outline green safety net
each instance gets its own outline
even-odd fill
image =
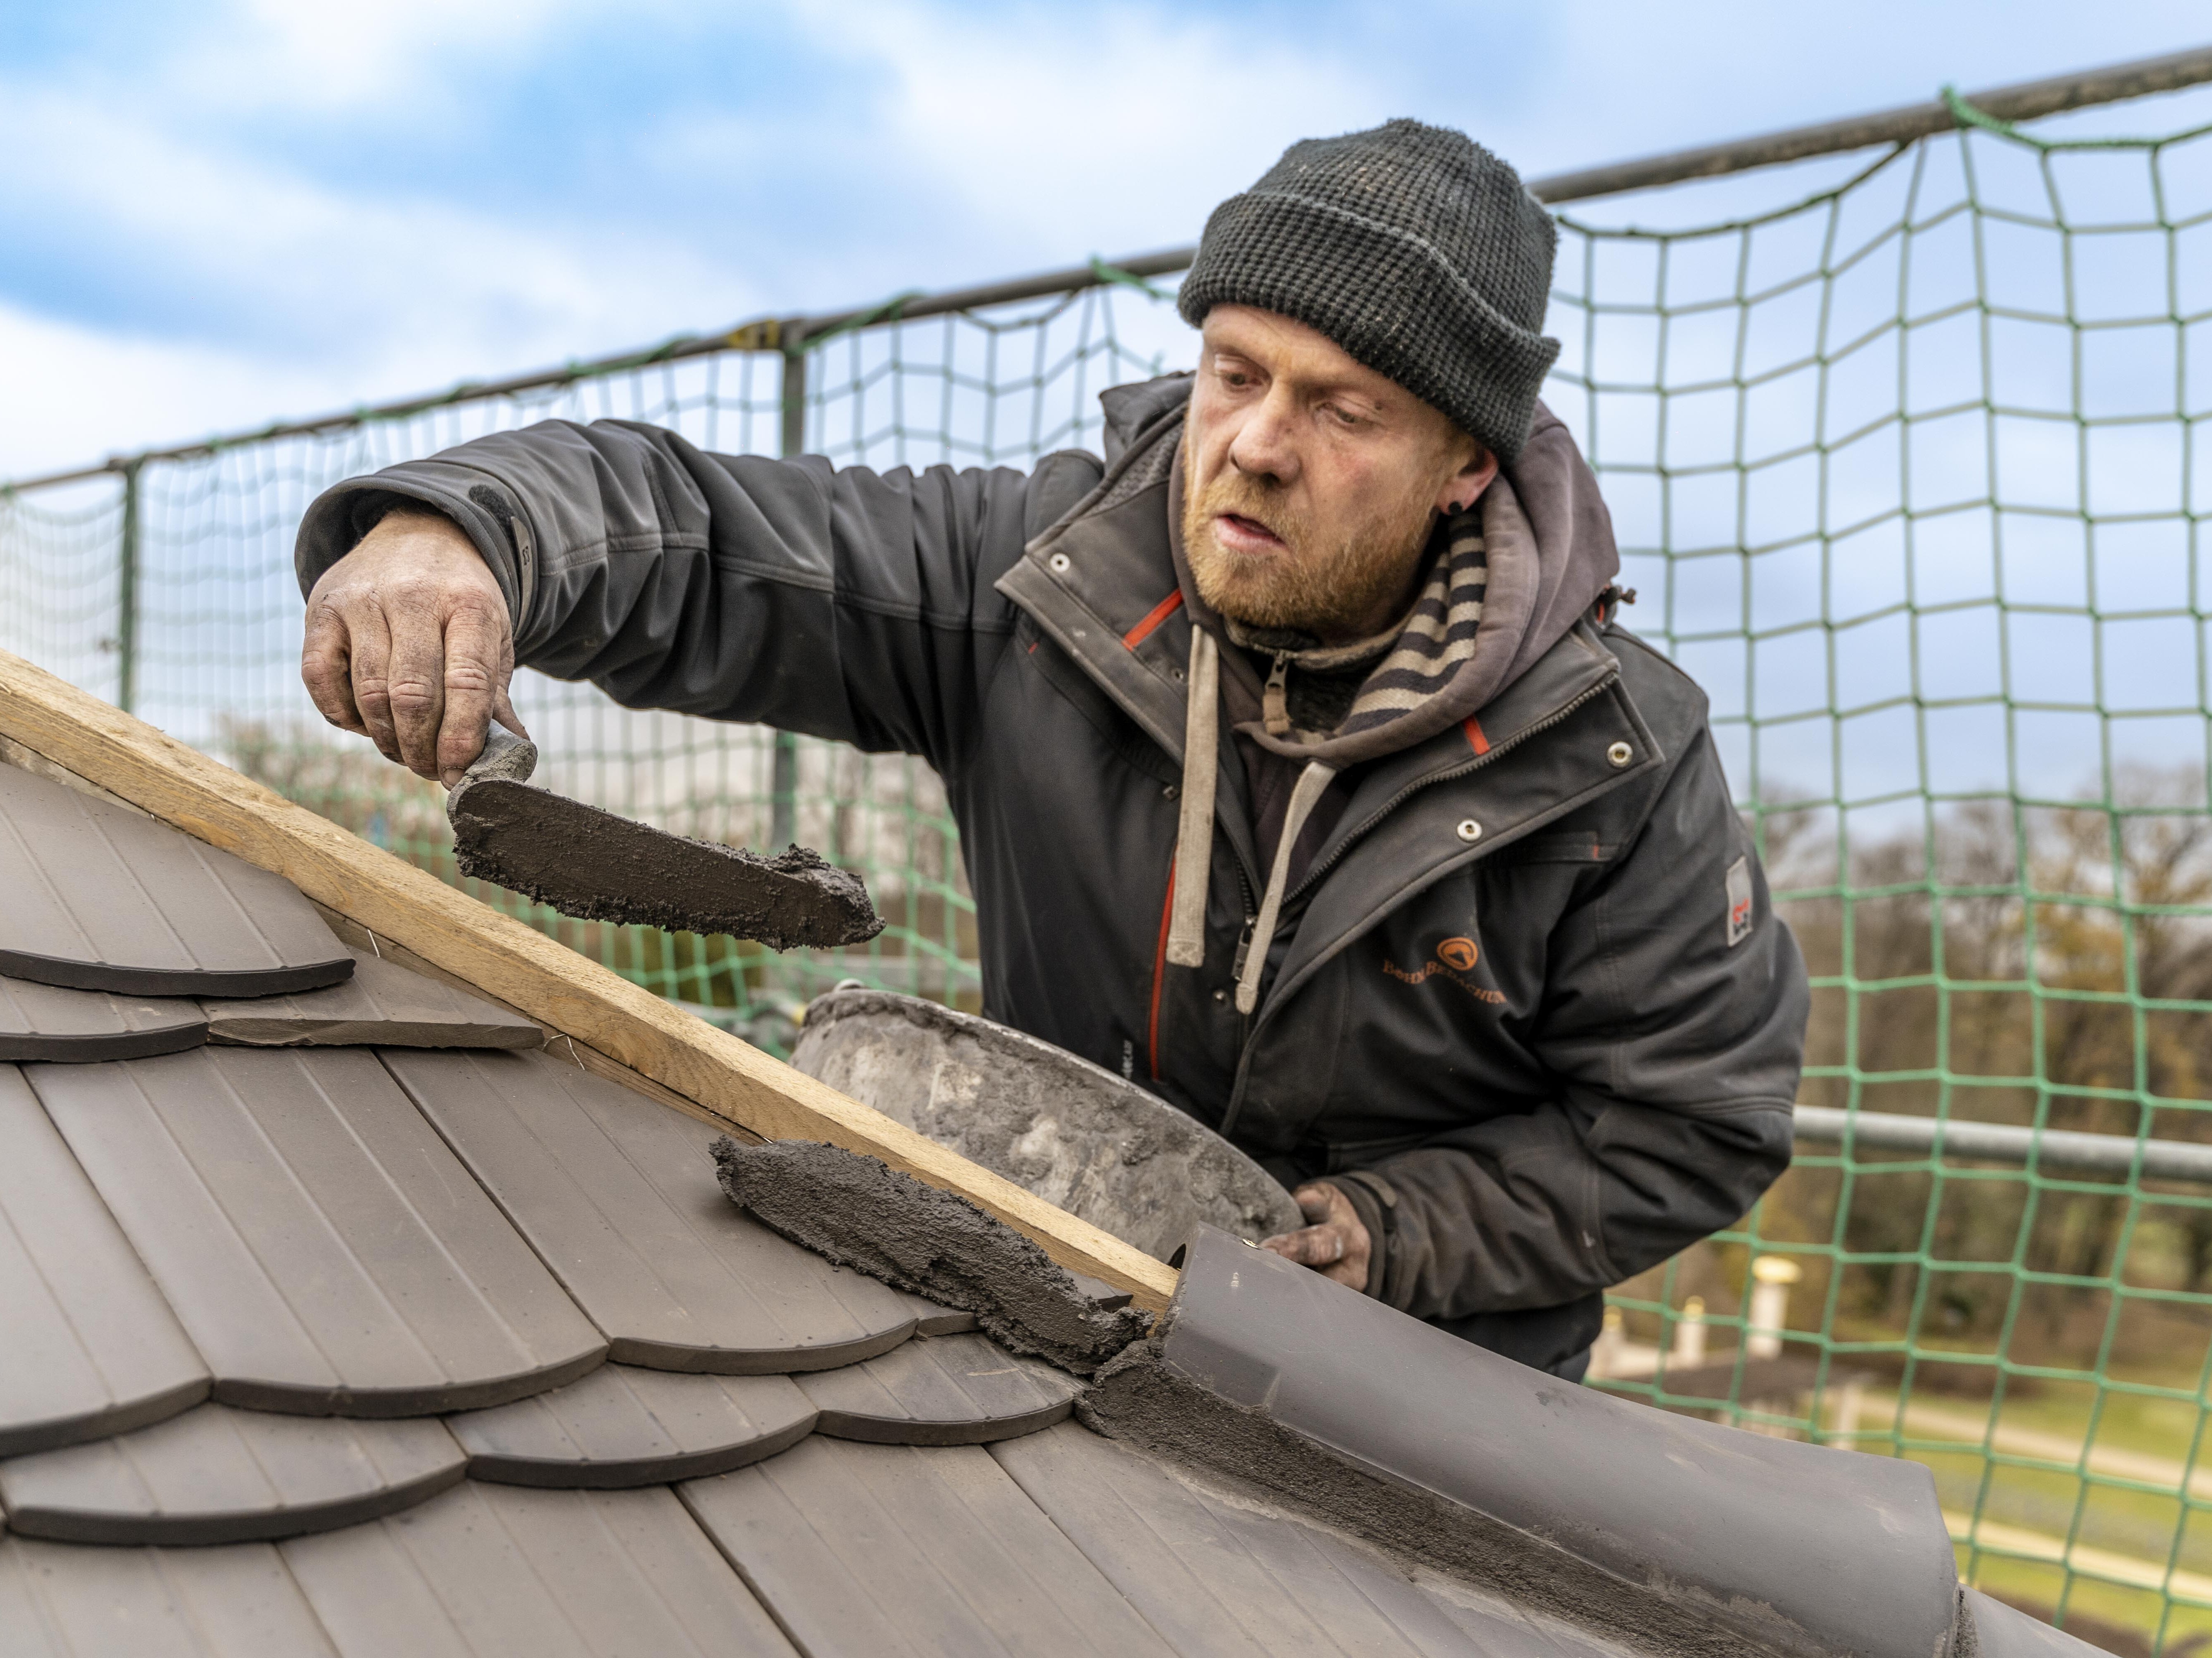
[[[1547,395],[1601,471],[1638,601],[1623,621],[1666,648],[1710,693],[1715,738],[1814,977],[1806,1106],[2212,1145],[2212,801],[2208,801],[2207,505],[2212,502],[2212,127],[2158,140],[2065,142],[1960,109],[1966,131],[1764,177],[1772,210],[1717,222],[1709,185],[1565,214],[1551,329],[1565,347]],[[1592,1384],[1740,1425],[1926,1463],[1972,1582],[2109,1644],[2176,1652],[2212,1632],[2212,1467],[2197,1471],[2212,1361],[2212,1184],[1806,1141],[1774,1191],[1737,1227],[1620,1286]],[[804,402],[805,446],[842,464],[1022,465],[1052,449],[1099,445],[1098,390],[1191,361],[1192,341],[1157,288],[1102,266],[1103,286],[986,310],[908,320],[896,300],[806,348],[801,383],[772,350],[653,360],[517,397],[471,397],[315,436],[251,438],[79,487],[0,496],[0,644],[102,693],[384,846],[453,878],[440,793],[320,726],[295,679],[301,608],[289,555],[303,507],[331,482],[489,431],[549,417],[655,421],[713,450],[777,452],[787,388]],[[919,761],[615,706],[594,690],[522,673],[516,691],[553,787],[688,834],[753,845],[797,839],[863,872],[891,926],[866,948],[781,958],[727,940],[572,922],[497,890],[472,890],[634,979],[780,1051],[805,999],[846,976],[975,1007],[979,987],[971,905],[942,787]]]

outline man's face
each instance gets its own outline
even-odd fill
[[[1186,551],[1200,595],[1218,611],[1255,626],[1309,632],[1328,645],[1350,642],[1380,632],[1409,601],[1437,513],[1471,504],[1497,472],[1495,459],[1437,410],[1355,360],[1319,331],[1278,313],[1224,304],[1208,312],[1186,433],[1183,530]]]

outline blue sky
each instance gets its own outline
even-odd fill
[[[2185,47],[2212,35],[2201,0],[2084,7],[2054,0],[1820,8],[1746,3],[1261,3],[943,4],[940,0],[793,0],[719,9],[661,0],[409,0],[337,6],[318,0],[33,5],[0,6],[0,478],[130,447],[588,355],[761,313],[817,308],[1190,240],[1211,203],[1249,181],[1291,139],[1406,113],[1462,126],[1534,174],[1926,98],[1946,79],[1972,88]]]

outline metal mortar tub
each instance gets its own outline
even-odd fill
[[[1097,1065],[1014,1029],[925,1000],[887,992],[841,987],[810,1004],[791,1062],[798,1068],[1162,1260],[1181,1247],[1198,1220],[1253,1241],[1304,1224],[1291,1194],[1256,1163],[1206,1127],[1151,1094]]]

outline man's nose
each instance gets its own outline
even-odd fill
[[[1286,396],[1278,388],[1246,415],[1228,450],[1231,464],[1247,476],[1272,478],[1285,485],[1295,482],[1300,468],[1293,426],[1294,412]]]

